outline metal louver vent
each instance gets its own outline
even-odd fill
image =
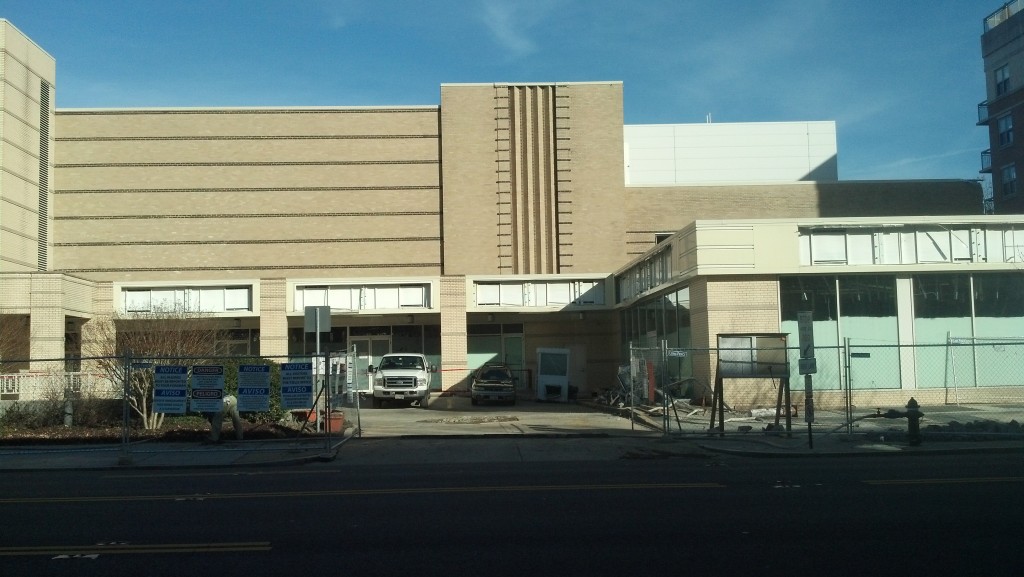
[[[39,153],[38,204],[38,257],[37,268],[41,271],[48,271],[48,208],[49,144],[50,85],[43,79],[41,82],[39,104],[40,108],[39,131],[40,148]]]

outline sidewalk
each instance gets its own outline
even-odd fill
[[[357,464],[445,462],[646,459],[704,456],[723,454],[752,457],[901,456],[988,452],[1024,453],[1024,436],[1019,427],[1021,408],[1001,406],[925,408],[920,446],[910,446],[906,439],[906,419],[862,419],[848,429],[841,414],[818,411],[811,440],[802,419],[794,418],[788,435],[784,430],[763,430],[774,423],[737,414],[727,419],[725,436],[708,431],[707,414],[670,424],[670,436],[650,427],[662,425],[661,418],[639,417],[630,419],[584,403],[570,404],[521,402],[515,406],[470,406],[467,398],[435,398],[428,410],[412,407],[365,409],[346,408],[346,421],[350,426],[342,436],[288,440],[232,441],[216,444],[144,442],[130,444],[0,448],[0,471],[144,469],[281,466],[333,460]],[[990,435],[979,428],[987,422],[1005,432]]]
[[[24,448],[0,447],[0,471],[57,470],[67,469],[86,470],[127,469],[205,468],[214,467],[291,465],[333,459],[341,445],[352,435],[350,429],[346,435],[331,438],[271,441],[227,441],[222,444],[212,445],[193,443],[141,443],[105,445],[74,445]]]

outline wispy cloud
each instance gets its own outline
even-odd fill
[[[526,33],[527,26],[524,16],[524,11],[520,5],[499,0],[490,0],[484,3],[481,19],[484,25],[488,28],[497,44],[514,56],[522,56],[530,54],[536,50],[536,43],[528,37]]]
[[[359,3],[354,0],[321,0],[319,3],[320,9],[324,15],[324,24],[331,29],[341,29],[351,25],[356,20],[358,15],[361,10]]]
[[[512,2],[505,0],[483,0],[478,18],[490,33],[494,42],[512,58],[524,57],[537,52],[540,48],[536,38],[539,29],[561,9],[571,4],[570,0],[519,0]]]

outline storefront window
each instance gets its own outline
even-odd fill
[[[968,274],[934,274],[930,275],[917,275],[913,276],[915,319],[967,318],[971,317],[971,305],[969,297],[970,280]]]
[[[835,321],[838,317],[836,286],[836,278],[832,276],[802,276],[798,277],[780,277],[781,316],[783,321],[796,321],[798,311],[813,311],[814,321]]]

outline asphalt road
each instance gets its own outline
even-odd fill
[[[791,459],[757,459],[683,452],[603,454],[595,450],[593,460],[405,462],[362,456],[302,466],[259,469],[10,473],[0,477],[0,575],[150,576],[175,575],[660,575],[664,574],[747,575],[863,574],[868,575],[1018,575],[1024,564],[1024,458],[1021,454]],[[407,440],[401,446],[378,443],[374,451],[416,450]],[[452,445],[452,454],[464,454],[469,447]]]

